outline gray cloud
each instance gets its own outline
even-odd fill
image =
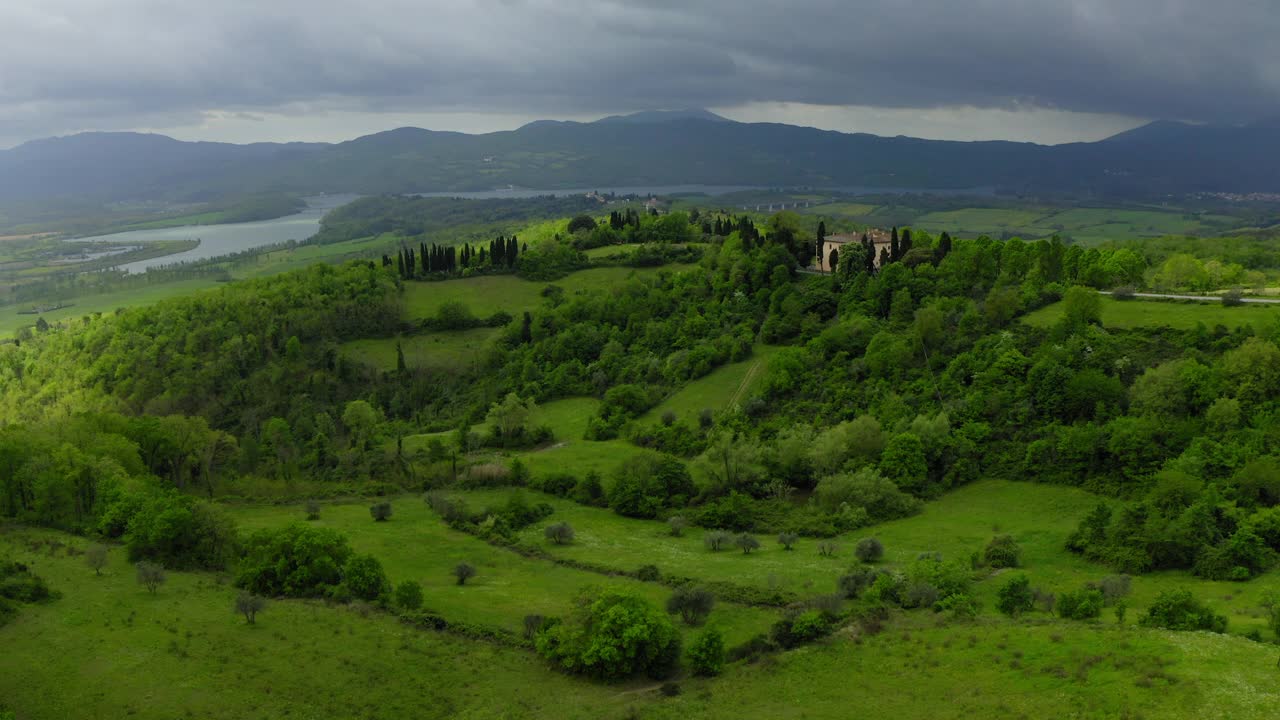
[[[234,113],[466,111],[560,116],[691,105],[724,107],[775,102],[927,109],[954,106],[1010,109],[1029,108],[1204,121],[1236,121],[1280,114],[1280,14],[1269,0],[901,0],[764,2],[757,0],[495,0],[451,1],[369,0],[359,4],[293,0],[224,0],[198,3],[169,0],[11,0],[0,6],[0,135],[16,139],[86,128],[162,127],[194,122],[206,112]]]

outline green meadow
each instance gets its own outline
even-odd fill
[[[750,397],[763,378],[769,359],[777,348],[761,345],[757,345],[748,359],[718,367],[707,375],[687,383],[669,397],[640,417],[638,422],[645,423],[657,422],[667,412],[673,412],[678,420],[696,423],[700,412],[705,409],[719,412],[741,404]]]
[[[1257,330],[1271,328],[1280,318],[1280,307],[1260,304],[1248,304],[1236,306],[1225,306],[1215,300],[1197,301],[1119,300],[1104,296],[1101,300],[1101,319],[1104,327],[1123,329],[1167,327],[1181,330],[1192,329],[1202,324],[1210,329],[1219,324],[1231,328],[1250,324]],[[1039,309],[1022,317],[1024,322],[1039,327],[1049,327],[1061,320],[1064,310],[1063,302],[1058,302]]]

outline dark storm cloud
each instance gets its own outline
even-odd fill
[[[35,136],[84,127],[127,127],[182,122],[206,112],[413,111],[446,110],[568,114],[693,105],[729,107],[755,101],[910,108],[962,107],[1039,108],[1208,121],[1243,120],[1280,113],[1280,12],[1271,0],[883,0],[834,2],[531,0],[317,2],[310,0],[176,2],[172,0],[10,0],[0,6],[0,135]]]

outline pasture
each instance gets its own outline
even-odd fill
[[[1250,325],[1257,331],[1272,328],[1280,318],[1280,307],[1267,305],[1251,304],[1229,307],[1216,300],[1197,301],[1121,300],[1104,296],[1101,300],[1101,319],[1104,327],[1119,329],[1150,328],[1166,327],[1181,330],[1193,329],[1202,324],[1209,330],[1220,324],[1228,328]],[[1033,326],[1047,328],[1061,320],[1064,310],[1063,302],[1058,302],[1039,309],[1024,316],[1022,321]]]
[[[764,376],[768,360],[777,348],[761,345],[753,347],[752,355],[745,360],[718,367],[704,377],[690,381],[661,403],[648,411],[637,420],[641,423],[655,423],[667,412],[675,413],[677,420],[697,424],[699,413],[706,408],[718,413],[735,405],[739,406],[749,398]]]

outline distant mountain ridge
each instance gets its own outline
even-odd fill
[[[23,202],[65,197],[103,201],[138,199],[200,200],[249,192],[324,192],[389,193],[484,190],[507,186],[554,188],[685,184],[897,188],[961,188],[982,186],[1017,191],[1147,195],[1207,191],[1280,192],[1280,167],[1265,160],[1280,152],[1280,122],[1264,122],[1232,127],[1157,121],[1097,142],[1050,146],[1004,141],[958,142],[844,133],[772,123],[739,123],[698,108],[611,116],[591,123],[538,121],[514,130],[475,135],[404,127],[336,143],[253,143],[182,142],[165,136],[134,133],[89,133],[32,141],[0,153],[0,202]]]

